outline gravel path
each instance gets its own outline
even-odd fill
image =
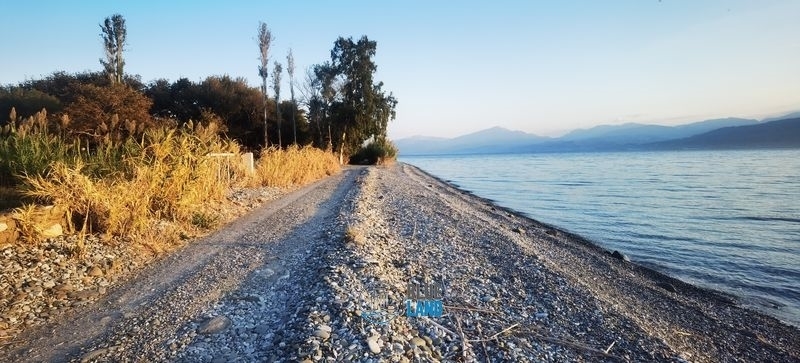
[[[217,232],[148,267],[127,283],[113,288],[97,302],[77,308],[57,322],[26,331],[0,351],[0,361],[175,361],[179,362],[344,361],[404,362],[417,361],[538,361],[791,362],[800,360],[800,332],[773,319],[735,306],[730,297],[694,287],[614,257],[581,238],[531,220],[452,187],[406,164],[387,167],[353,168],[267,204]],[[440,317],[434,309],[428,317],[405,317],[410,286],[442,286],[441,295],[432,288],[422,300],[442,301],[444,309]]]

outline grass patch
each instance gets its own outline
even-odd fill
[[[256,163],[256,177],[261,186],[284,187],[307,184],[324,177],[338,173],[340,169],[337,157],[332,153],[308,146],[304,147],[292,146],[284,150],[272,148],[263,151]]]
[[[180,128],[157,128],[145,131],[138,141],[130,138],[116,142],[107,138],[91,142],[61,134],[48,132],[45,126],[27,126],[21,130],[7,129],[0,137],[0,175],[10,176],[0,182],[0,208],[19,208],[29,201],[60,206],[66,210],[67,231],[72,232],[103,234],[107,236],[129,236],[154,253],[169,251],[181,236],[192,235],[191,231],[199,229],[208,230],[217,227],[225,217],[215,211],[226,202],[226,193],[234,186],[258,185],[280,187],[303,185],[340,171],[337,158],[331,153],[310,147],[291,147],[285,150],[269,149],[262,152],[257,162],[254,174],[244,169],[239,144],[220,137],[217,124],[196,125],[191,122]],[[30,230],[26,239],[36,238],[39,233]],[[161,222],[169,223],[169,231],[163,230]]]
[[[354,244],[358,246],[363,246],[366,242],[366,238],[360,228],[352,226],[348,226],[345,232],[345,238],[346,242]]]

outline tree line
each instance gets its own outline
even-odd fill
[[[294,58],[290,48],[283,63],[277,60],[270,64],[273,37],[266,23],[260,22],[257,29],[259,54],[258,74],[261,79],[260,87],[250,87],[245,79],[226,76],[209,76],[198,83],[185,78],[172,81],[160,78],[144,84],[140,76],[126,73],[125,52],[127,41],[127,29],[124,17],[116,13],[100,24],[104,55],[100,60],[102,71],[75,73],[55,72],[43,78],[0,87],[0,115],[15,115],[7,120],[0,119],[0,125],[8,129],[9,124],[46,109],[49,121],[59,129],[77,137],[92,139],[111,135],[115,138],[135,137],[148,128],[164,125],[178,127],[188,122],[216,122],[222,125],[221,132],[247,148],[282,147],[294,144],[309,145],[337,152],[342,158],[355,154],[367,140],[386,142],[386,129],[389,121],[394,119],[397,101],[392,94],[383,90],[383,83],[373,80],[377,67],[374,60],[378,43],[364,36],[358,39],[339,37],[334,43],[330,59],[307,69],[302,80],[296,80]],[[288,74],[289,99],[281,99],[281,83],[284,71]],[[296,98],[296,85],[300,97]]]

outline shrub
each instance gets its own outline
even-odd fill
[[[363,146],[354,154],[350,157],[349,164],[366,165],[379,165],[395,161],[398,151],[395,145],[389,140],[385,138],[379,138],[369,142]]]
[[[153,125],[149,113],[152,102],[148,97],[128,86],[119,84],[103,87],[90,84],[82,84],[77,87],[77,99],[68,105],[65,111],[72,121],[69,128],[72,132],[98,137],[108,136],[115,141],[120,141],[125,137],[140,135],[148,127]]]
[[[190,123],[183,129],[154,129],[146,132],[139,149],[129,154],[123,154],[116,172],[99,177],[87,172],[88,166],[80,157],[75,163],[56,162],[46,174],[25,176],[25,194],[46,202],[66,207],[71,229],[82,229],[75,226],[86,224],[95,232],[106,233],[111,235],[140,234],[150,227],[155,219],[164,219],[186,225],[197,223],[207,225],[206,221],[197,221],[196,211],[220,202],[229,186],[245,175],[234,167],[225,171],[234,174],[221,178],[218,161],[207,155],[214,153],[225,153],[238,155],[238,145],[221,139],[217,136],[215,127],[194,126]],[[117,145],[118,152],[126,149]],[[108,150],[115,149],[114,145],[109,145]]]

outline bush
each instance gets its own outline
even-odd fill
[[[396,158],[398,150],[392,142],[385,138],[379,138],[376,140],[371,141],[359,149],[355,154],[350,157],[349,162],[350,164],[363,165],[380,165],[393,162]]]
[[[128,137],[141,135],[147,127],[152,126],[152,122],[149,112],[152,102],[148,97],[128,86],[120,84],[103,87],[87,84],[77,85],[77,97],[75,101],[68,105],[64,112],[72,119],[68,129],[72,132],[101,137],[108,135],[111,139],[118,141]]]
[[[20,184],[24,176],[44,176],[56,162],[74,167],[79,160],[85,165],[84,172],[91,177],[101,177],[120,172],[123,168],[123,159],[136,155],[142,150],[141,145],[131,139],[116,143],[106,142],[91,146],[80,138],[69,137],[62,133],[50,133],[47,129],[54,129],[53,125],[48,124],[46,109],[18,122],[13,122],[0,128],[0,185],[11,186]]]

